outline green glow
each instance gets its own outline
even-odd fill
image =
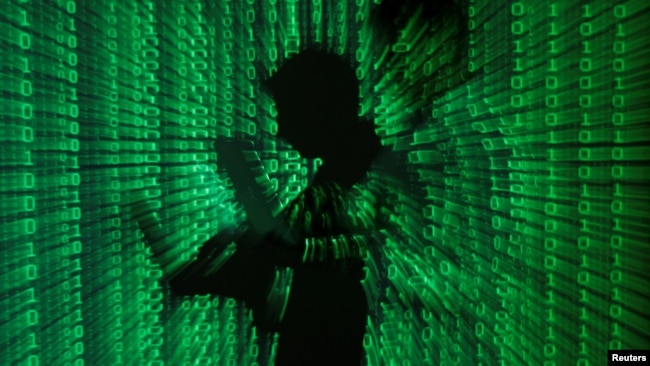
[[[27,0],[4,4],[0,35],[2,78],[0,138],[0,241],[2,321],[0,327],[0,364],[51,365],[256,365],[269,357],[258,347],[250,311],[230,298],[200,296],[172,302],[160,283],[163,273],[152,261],[131,214],[132,203],[148,201],[159,214],[177,266],[190,261],[199,245],[220,230],[235,227],[246,218],[241,206],[235,202],[232,185],[217,165],[214,144],[231,137],[254,140],[281,201],[286,205],[304,189],[320,163],[302,158],[288,144],[275,140],[276,114],[272,99],[259,86],[293,53],[317,43],[354,61],[361,84],[360,116],[374,120],[382,142],[403,157],[412,179],[400,188],[380,174],[373,177],[395,200],[382,212],[399,232],[382,232],[383,248],[369,248],[364,284],[372,305],[364,345],[369,365],[495,365],[603,365],[607,349],[649,349],[648,278],[649,145],[647,14],[650,6],[644,1],[460,1],[468,16],[468,48],[460,56],[450,44],[457,31],[451,19],[428,28],[413,15],[396,44],[378,47],[367,17],[379,1],[259,0],[255,1],[65,0],[46,3]]]

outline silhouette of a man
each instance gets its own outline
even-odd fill
[[[377,229],[376,202],[359,204],[360,199],[350,200],[356,183],[363,179],[382,148],[371,122],[358,120],[359,86],[354,69],[338,56],[317,50],[307,50],[289,59],[265,85],[275,100],[277,109],[278,135],[292,145],[305,158],[322,158],[322,164],[311,185],[289,204],[280,215],[285,216],[290,231],[298,244],[285,242],[281,233],[256,233],[250,228],[244,234],[220,233],[202,246],[197,259],[170,278],[169,284],[173,293],[179,295],[216,294],[241,300],[253,309],[254,325],[263,330],[280,332],[276,365],[359,365],[363,357],[363,340],[368,312],[367,298],[360,281],[364,278],[363,259],[370,240],[368,234]],[[293,268],[293,279],[287,301],[283,304],[269,304],[269,294],[281,268]],[[240,246],[217,271],[213,262],[226,245],[234,240],[239,243],[253,241],[260,245]],[[278,310],[272,306],[285,307],[284,316],[278,323],[265,315]],[[364,194],[357,189],[357,198]]]

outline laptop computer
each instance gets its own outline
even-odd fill
[[[283,216],[279,215],[283,208],[269,177],[265,170],[261,160],[251,141],[218,141],[216,145],[217,159],[217,165],[225,170],[234,187],[236,198],[243,205],[249,224],[259,233],[264,234],[273,232],[290,242],[295,241],[289,235],[289,227]]]

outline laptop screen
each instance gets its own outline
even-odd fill
[[[254,147],[253,143],[249,141],[220,141],[216,143],[217,165],[225,170],[233,184],[238,201],[243,205],[249,222],[259,233],[266,233],[278,228],[277,225],[282,225],[276,218],[277,214],[282,210],[282,206],[273,188],[269,177],[265,170],[261,160]]]

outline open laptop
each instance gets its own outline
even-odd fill
[[[292,238],[288,237],[289,227],[283,216],[279,215],[283,207],[264,168],[262,162],[251,141],[218,141],[216,145],[217,159],[217,166],[224,168],[234,187],[237,199],[244,207],[248,221],[255,230],[262,234],[273,232],[284,237],[286,241],[293,242]]]

